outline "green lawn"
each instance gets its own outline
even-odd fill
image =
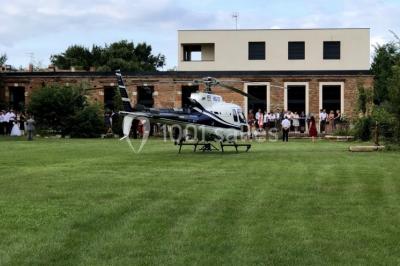
[[[177,154],[177,147],[157,140],[150,140],[140,155],[132,153],[126,143],[115,140],[36,140],[32,142],[0,139],[0,265],[163,265],[260,265],[264,264],[289,265],[334,265],[400,265],[400,152],[352,153],[347,151],[349,144],[320,141],[315,144],[305,141],[254,144],[249,153],[192,153],[187,146],[182,154]]]

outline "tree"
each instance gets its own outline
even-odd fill
[[[379,105],[385,101],[387,101],[389,96],[388,93],[389,80],[393,74],[392,67],[400,62],[400,55],[399,44],[392,42],[386,44],[375,47],[375,51],[372,64],[371,65],[371,69],[374,76],[374,103]]]
[[[388,97],[389,101],[391,104],[394,112],[398,117],[400,122],[400,65],[399,65],[392,67],[392,75],[389,79],[388,82],[388,92],[389,90]]]
[[[355,138],[365,141],[369,140],[371,136],[371,130],[372,120],[370,115],[371,111],[371,106],[373,95],[371,88],[365,88],[363,84],[359,80],[357,86],[358,92],[357,107],[357,111],[361,114],[355,121],[353,130]]]
[[[358,135],[368,136],[368,122],[379,125],[379,131],[383,134],[385,141],[394,142],[400,142],[400,38],[395,33],[391,31],[397,42],[390,42],[386,44],[375,47],[375,52],[371,66],[371,70],[374,75],[374,105],[371,112],[367,112],[367,108],[360,108],[366,100],[367,96],[363,91],[359,91],[359,107],[363,113],[365,111],[364,116],[357,121],[356,126],[356,132],[363,133]]]
[[[57,55],[52,55],[50,59],[53,64],[62,69],[69,69],[72,67],[77,67],[78,69],[82,69],[89,70],[90,67],[92,62],[92,56],[90,50],[82,46],[78,45],[73,45],[69,47],[68,47],[66,51],[64,53]]]
[[[164,66],[165,64],[165,56],[160,54],[156,55],[153,55],[151,46],[144,43],[140,43],[135,46],[133,42],[122,40],[103,47],[95,45],[93,45],[91,50],[85,47],[77,45],[70,46],[66,51],[60,54],[51,56],[50,61],[56,66],[62,69],[68,69],[72,67],[76,67],[79,69],[89,70],[91,67],[95,67],[97,71],[110,71],[118,69],[125,71],[154,71]]]
[[[0,57],[0,66],[2,66],[6,63],[7,59],[8,59],[6,54],[1,54]]]
[[[394,131],[395,132],[394,136],[396,141],[400,141],[400,64],[398,65],[393,67],[392,72],[393,70],[393,74],[392,76],[389,80],[389,98],[390,108],[395,118],[395,122]]]
[[[364,116],[369,115],[370,108],[372,104],[372,97],[373,99],[372,89],[370,88],[365,88],[363,84],[360,82],[358,82],[357,85],[358,95],[357,104],[357,108],[359,112],[360,113]]]

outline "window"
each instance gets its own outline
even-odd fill
[[[323,59],[328,60],[336,60],[340,59],[341,43],[338,41],[326,41],[325,43],[324,41],[323,55]]]
[[[244,115],[242,111],[240,110],[238,110],[239,117],[239,121],[242,123],[246,123],[246,120]]]
[[[305,58],[305,42],[289,42],[288,45],[288,59],[291,60],[304,60]]]
[[[199,45],[186,45],[183,50],[184,54],[184,61],[196,61],[201,60],[201,46]],[[200,57],[199,55],[200,53]]]
[[[249,42],[249,48],[248,59],[251,60],[265,60],[265,42]]]
[[[214,61],[215,47],[214,43],[204,43],[200,44],[180,44],[182,45],[183,55],[183,61]]]
[[[238,122],[238,117],[237,112],[234,108],[233,110],[233,114],[234,122]]]

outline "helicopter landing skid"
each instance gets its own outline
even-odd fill
[[[225,144],[221,142],[220,144],[221,146],[221,151],[224,152],[224,147],[235,147],[236,152],[239,152],[238,147],[246,147],[245,153],[246,152],[248,152],[250,150],[251,146],[251,144],[238,144],[235,142]]]
[[[220,145],[221,148],[219,149],[212,144],[213,143],[205,142],[197,142],[185,143],[184,141],[180,141],[175,145],[179,145],[179,152],[177,153],[181,153],[182,146],[192,146],[194,147],[193,152],[195,152],[198,150],[204,152],[219,151],[220,149],[223,153],[224,151],[224,147],[235,147],[236,152],[239,152],[238,147],[246,147],[245,153],[246,152],[248,152],[251,147],[251,144],[238,144],[234,142],[232,143],[225,144],[221,142]],[[199,145],[200,147],[201,148],[197,149]]]
[[[182,146],[192,146],[194,147],[193,152],[196,152],[197,150],[205,152],[207,151],[210,152],[215,150],[218,151],[220,150],[212,144],[208,142],[196,142],[186,143],[182,141],[176,144],[179,145],[179,153],[181,153]],[[197,149],[199,145],[199,147],[201,148]]]

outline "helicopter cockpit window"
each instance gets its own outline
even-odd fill
[[[242,111],[238,110],[239,117],[239,121],[242,123],[246,123],[246,120],[244,115]]]
[[[236,110],[234,108],[233,110],[233,114],[234,122],[238,122],[238,115]]]
[[[220,102],[221,101],[221,97],[217,96],[213,96],[213,101],[216,102]]]

